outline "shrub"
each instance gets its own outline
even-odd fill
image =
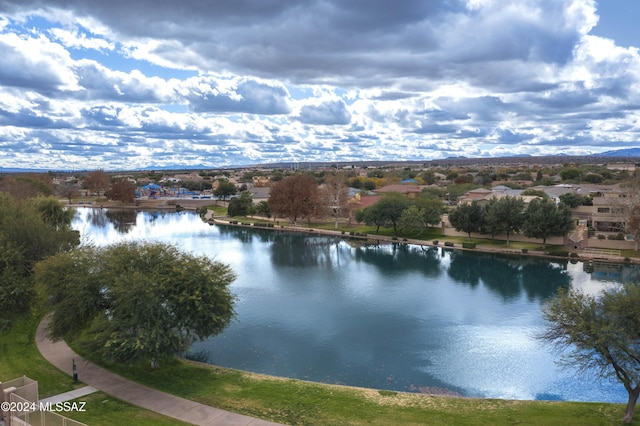
[[[522,251],[522,253],[526,253],[524,254],[528,253],[528,249],[527,248],[523,248]]]
[[[598,234],[597,237],[599,240],[604,240],[606,238],[605,235],[601,234]]]
[[[610,234],[608,237],[609,240],[624,240],[624,234],[620,233],[616,233],[618,234]]]
[[[471,249],[475,249],[476,247],[476,243],[469,242],[465,242],[462,244],[463,248]]]
[[[439,241],[438,240],[434,240],[433,243],[433,245],[438,245],[439,243]]]
[[[573,258],[577,258],[579,257],[578,253],[574,252],[572,252],[571,254],[570,252],[570,257]]]
[[[185,359],[202,363],[207,363],[209,360],[209,351],[205,349],[193,352],[187,352],[184,356]]]
[[[452,242],[447,242],[449,241],[445,242],[444,241],[444,245],[448,247],[453,247],[454,245],[454,243]]]

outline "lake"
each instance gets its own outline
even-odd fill
[[[528,257],[484,254],[402,244],[363,245],[333,237],[290,234],[284,232],[205,224],[194,212],[143,212],[80,208],[72,225],[81,232],[83,242],[100,246],[120,241],[141,240],[169,242],[186,251],[206,255],[230,265],[238,276],[231,288],[236,297],[236,318],[223,334],[194,345],[193,352],[207,355],[211,364],[272,375],[338,384],[403,391],[455,394],[469,397],[617,402],[626,403],[627,395],[622,385],[558,367],[554,361],[559,356],[534,338],[545,327],[540,308],[560,287],[573,287],[592,293],[627,280],[638,280],[638,269],[620,265],[596,265],[592,271],[580,262],[550,261]]]

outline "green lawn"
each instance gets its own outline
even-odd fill
[[[206,206],[208,210],[212,210],[214,215],[217,216],[222,216],[227,214],[227,208],[226,206],[216,205],[209,205],[207,206]]]
[[[75,400],[86,402],[85,412],[74,412],[57,413],[89,425],[112,426],[134,425],[139,426],[157,426],[186,425],[188,424],[132,405],[101,392],[98,392]]]
[[[265,376],[186,361],[176,360],[163,365],[157,370],[151,370],[146,364],[130,366],[110,363],[101,363],[108,368],[133,380],[161,390],[209,405],[286,424],[305,425],[382,425],[396,424],[409,425],[515,425],[618,425],[624,413],[624,406],[615,404],[523,401],[457,398],[346,387]],[[73,346],[81,352],[84,345],[76,341]]]
[[[24,375],[39,382],[39,393],[41,398],[46,397],[71,390],[82,385],[74,384],[72,378],[54,367],[41,356],[35,344],[35,332],[41,316],[33,316],[29,315],[16,320],[8,332],[0,333],[0,381],[6,381],[21,377]]]
[[[40,398],[44,398],[71,390],[85,385],[81,383],[74,384],[72,378],[59,370],[41,356],[35,344],[35,331],[42,315],[29,315],[15,320],[12,327],[7,332],[0,332],[0,382],[7,381],[25,376],[38,381]],[[73,418],[90,425],[112,425],[116,426],[133,424],[138,425],[174,425],[182,423],[172,419],[132,405],[108,396],[101,392],[78,399],[87,402],[86,412],[80,412],[58,413],[68,417]]]

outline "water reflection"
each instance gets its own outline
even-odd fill
[[[543,327],[540,305],[560,287],[570,286],[595,291],[616,283],[615,278],[637,276],[637,270],[622,267],[606,271],[593,266],[592,272],[580,263],[548,262],[531,258],[490,255],[400,244],[374,244],[351,246],[349,242],[326,236],[306,236],[250,227],[209,226],[193,213],[145,212],[116,217],[102,210],[80,209],[73,225],[88,240],[99,245],[125,240],[150,240],[170,242],[185,250],[210,256],[231,265],[238,277],[231,290],[237,295],[237,320],[221,335],[196,345],[193,350],[207,349],[210,363],[269,374],[333,383],[408,391],[439,388],[467,396],[518,398],[541,398],[601,401],[625,401],[625,391],[617,384],[599,382],[559,369],[554,362],[556,356],[532,337]]]
[[[104,211],[105,216],[107,220],[111,223],[116,231],[121,234],[126,234],[132,230],[136,226],[137,211],[128,209],[117,210],[109,209]]]
[[[128,234],[136,225],[137,217],[140,213],[135,210],[129,209],[101,209],[96,208],[92,209],[88,209],[88,211],[80,210],[81,212],[86,214],[86,220],[88,220],[93,229],[101,229],[103,230],[110,226],[120,234]]]
[[[412,271],[418,272],[425,277],[437,277],[442,273],[441,269],[440,260],[437,249],[432,247],[429,248],[404,244],[383,244],[368,246],[356,249],[355,254],[355,258],[359,261],[366,262],[377,269],[385,276],[394,276]]]
[[[473,288],[482,283],[493,292],[506,300],[519,298],[524,290],[530,300],[538,299],[545,299],[555,294],[560,287],[569,287],[571,279],[566,270],[566,263],[556,263],[538,259],[517,257],[512,257],[504,255],[477,253],[470,255],[464,252],[451,252],[451,261],[447,271],[448,275],[458,283],[467,284]]]

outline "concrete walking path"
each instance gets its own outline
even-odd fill
[[[51,396],[51,397],[40,399],[40,402],[46,403],[50,403],[54,404],[69,401],[83,397],[89,395],[98,391],[98,390],[90,386],[86,386],[84,387],[75,389],[71,391]]]
[[[78,379],[90,387],[137,406],[189,423],[199,425],[266,426],[275,426],[279,424],[219,409],[165,393],[139,384],[126,379],[92,363],[84,359],[74,352],[63,340],[54,343],[49,337],[46,330],[49,322],[46,316],[38,327],[36,334],[36,344],[40,352],[46,360],[67,374],[73,375],[73,363],[75,362]]]

